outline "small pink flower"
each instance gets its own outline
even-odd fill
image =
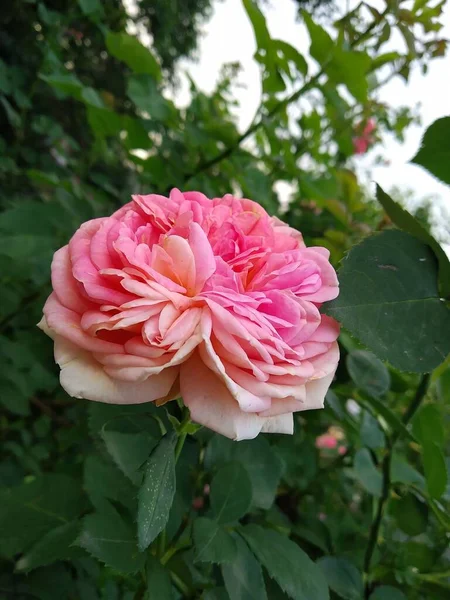
[[[168,198],[156,194],[138,195],[111,216],[84,222],[67,245],[56,252],[52,264],[52,292],[45,305],[40,327],[55,341],[55,358],[61,369],[60,381],[65,390],[74,397],[115,404],[162,403],[181,395],[194,421],[233,439],[250,439],[261,433],[293,433],[293,412],[323,407],[324,397],[334,375],[339,357],[337,341],[339,326],[333,319],[320,313],[321,304],[338,296],[338,281],[325,247],[305,247],[301,234],[267,213],[258,203],[227,196],[210,200],[201,193],[173,190]]]
[[[324,434],[316,438],[315,442],[315,446],[319,449],[334,449],[337,447],[338,441],[333,435],[328,434]]]
[[[204,495],[206,495],[206,496],[210,494],[210,486],[209,484],[205,484],[203,490]]]
[[[203,508],[204,504],[204,498],[202,497],[195,497],[192,502],[192,508],[195,510],[200,510]]]
[[[338,454],[342,456],[346,454],[347,452],[347,448],[344,446],[340,446],[338,449]]]
[[[365,126],[363,131],[363,135],[366,136],[370,135],[371,133],[375,131],[376,127],[376,123],[375,123],[374,119],[370,118],[367,122]]]
[[[77,40],[81,40],[84,36],[83,32],[73,29],[68,29],[67,32],[67,34],[73,37]]]
[[[364,154],[367,152],[369,145],[369,141],[366,139],[362,137],[353,138],[353,140],[354,154]]]
[[[361,134],[353,138],[354,154],[362,154],[366,153],[370,145],[374,144],[374,138],[370,135],[376,130],[376,125],[374,119],[369,119],[366,124],[362,130]],[[360,125],[355,129],[360,130]]]

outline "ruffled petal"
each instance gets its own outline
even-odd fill
[[[189,409],[193,420],[233,440],[253,439],[262,431],[273,433],[286,433],[291,434],[293,430],[293,421],[292,414],[279,417],[262,417],[255,414],[243,412],[224,384],[204,363],[201,359],[198,352],[195,352],[188,361],[181,366],[180,375],[180,389],[184,402]]]
[[[137,404],[156,401],[167,396],[173,385],[178,374],[178,369],[166,369],[159,374],[149,378],[142,382],[132,383],[110,377],[90,353],[81,350],[76,345],[57,335],[55,335],[55,360],[61,368],[60,383],[67,393],[72,397],[113,404]]]

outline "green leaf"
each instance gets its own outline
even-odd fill
[[[159,441],[160,435],[159,427],[156,421],[148,416],[131,413],[127,415],[123,415],[106,422],[101,431],[101,436],[112,459],[119,468],[135,485],[139,485],[142,479],[142,474],[139,470]]]
[[[135,496],[135,489],[131,483],[117,467],[112,464],[108,464],[96,456],[88,456],[84,464],[84,487],[95,507],[97,499],[105,498],[119,502],[126,506],[130,506],[130,501],[133,501]]]
[[[138,471],[148,457],[152,450],[156,445],[157,441],[144,432],[134,433],[125,433],[114,431],[103,431],[102,435],[109,453],[117,465],[128,478],[135,484],[139,484],[142,478],[141,474]]]
[[[411,162],[415,163],[425,168],[433,175],[445,183],[450,184],[450,172],[448,166],[450,163],[450,115],[439,119],[432,123],[425,133],[423,137],[420,149]]]
[[[97,15],[103,15],[103,9],[102,5],[99,0],[78,0],[78,3],[84,15],[88,16]]]
[[[383,448],[385,444],[385,438],[383,432],[376,419],[367,411],[363,411],[361,427],[360,428],[360,439],[365,445],[371,449],[375,449]]]
[[[237,549],[237,554],[232,563],[221,565],[222,573],[226,589],[230,599],[237,600],[267,600],[267,596],[261,566],[240,536],[233,532],[232,536],[235,542]]]
[[[413,419],[412,426],[413,432],[416,437],[421,443],[425,443],[432,441],[440,447],[443,448],[445,443],[445,433],[443,417],[435,404],[427,404],[420,409]]]
[[[394,587],[390,586],[380,586],[370,595],[369,600],[407,600],[406,596],[398,589]]]
[[[310,54],[319,64],[329,77],[332,82],[337,83],[344,83],[350,92],[358,101],[363,102],[367,99],[368,87],[367,74],[371,66],[371,59],[366,52],[358,52],[354,50],[349,51],[345,50],[339,45],[339,41],[332,39],[324,28],[315,23],[307,13],[303,10],[302,14],[311,39]]]
[[[110,54],[130,67],[135,74],[146,74],[158,81],[161,77],[161,71],[158,62],[149,49],[142,45],[140,41],[136,37],[123,32],[116,33],[108,32],[106,36],[106,45]]]
[[[157,411],[160,416],[161,412],[151,403],[123,405],[117,405],[94,402],[90,402],[88,406],[88,422],[90,434],[94,437],[101,434],[103,429],[114,428],[120,431],[136,432],[145,430],[151,434],[155,431],[154,426],[158,424],[150,417]],[[122,426],[125,421],[129,423],[128,429]]]
[[[326,306],[326,313],[335,318],[380,358],[388,361],[402,371],[429,372],[441,363],[450,351],[450,312],[440,298],[437,286],[437,277],[435,259],[429,248],[417,239],[401,231],[389,230],[365,239],[362,243],[353,247],[343,262],[339,272],[340,284],[340,296]]]
[[[71,547],[78,535],[80,528],[80,521],[73,521],[59,526],[45,534],[29,551],[24,554],[16,564],[17,571],[27,571],[50,564],[57,561],[70,559],[76,557],[77,553],[82,552],[77,548]]]
[[[381,496],[382,488],[382,475],[377,469],[373,461],[370,451],[366,448],[361,448],[356,453],[354,459],[354,471],[358,480],[367,492],[375,496]]]
[[[428,509],[425,503],[420,501],[413,493],[408,493],[398,499],[392,499],[390,503],[390,512],[394,517],[400,529],[408,535],[413,536],[419,535],[426,530],[428,521]]]
[[[139,548],[144,551],[164,528],[168,520],[170,510],[173,500],[176,485],[174,448],[176,435],[168,434],[163,437],[150,456],[146,465],[144,479],[138,495],[138,514],[137,519]]]
[[[422,446],[422,460],[424,468],[428,491],[433,498],[440,498],[444,492],[447,485],[447,469],[444,456],[441,449],[445,443],[445,431],[442,417],[437,407],[433,404],[427,404],[422,407],[414,418],[413,423],[413,431],[415,436],[419,439]]]
[[[237,551],[235,542],[232,536],[215,521],[204,517],[200,517],[195,520],[193,526],[193,537],[195,549],[195,560],[201,562],[219,563],[219,564],[231,562],[235,560]]]
[[[408,567],[415,567],[421,572],[426,572],[432,570],[436,560],[436,549],[427,545],[427,544],[414,541],[410,541],[405,544],[402,544],[402,559],[404,556],[404,564]]]
[[[425,441],[427,442],[422,441],[422,458],[427,485],[428,492],[434,499],[439,499],[445,491],[447,484],[447,478],[448,478],[445,458],[439,446],[432,440]]]
[[[123,573],[135,573],[143,567],[146,555],[139,553],[132,527],[126,523],[115,509],[105,501],[100,512],[88,515],[83,520],[82,530],[76,542],[81,547],[103,563]]]
[[[116,113],[110,110],[93,106],[87,106],[87,119],[93,133],[96,137],[101,138],[107,136],[114,136],[119,134],[122,128],[122,118]]]
[[[46,82],[52,87],[62,92],[71,96],[81,97],[81,92],[83,85],[79,79],[73,74],[68,73],[64,74],[55,74],[51,75],[39,74],[39,78]]]
[[[156,557],[149,555],[147,559],[146,575],[147,587],[143,600],[172,600],[172,586],[168,570],[164,567]]]
[[[274,530],[267,529],[256,525],[248,525],[241,528],[240,532],[257,558],[266,569],[270,577],[276,581],[283,591],[295,600],[325,600],[329,598],[328,588],[321,571],[299,547],[286,536]]]
[[[78,482],[64,475],[56,474],[46,474],[36,478],[32,481],[13,488],[0,491],[0,555],[11,558],[16,554],[25,550],[34,542],[51,530],[74,520],[80,514],[84,507],[81,488]]]
[[[216,520],[219,524],[224,524],[236,521],[245,515],[250,507],[252,499],[252,489],[250,480],[246,470],[238,463],[229,463],[221,468],[214,477],[211,483],[211,488],[210,497],[212,510]]]
[[[390,478],[392,482],[405,483],[403,484],[417,486],[420,490],[425,490],[425,480],[422,475],[401,457],[399,453],[394,452],[392,457]]]
[[[358,400],[383,418],[393,431],[397,432],[401,437],[410,441],[416,441],[414,437],[391,409],[381,401],[372,397],[363,397]]]
[[[174,107],[169,101],[165,99],[158,89],[156,84],[153,78],[147,75],[135,75],[129,79],[127,89],[127,94],[137,108],[146,113],[154,120],[165,122],[169,121],[174,113]]]
[[[426,229],[407,211],[402,206],[396,202],[377,185],[376,192],[377,198],[392,221],[395,225],[419,239],[430,247],[434,253],[438,261],[439,269],[439,282],[442,293],[445,298],[450,298],[450,262],[449,258],[442,247]]]
[[[346,363],[348,371],[352,379],[357,386],[368,394],[373,397],[378,397],[383,395],[389,390],[390,384],[390,376],[388,371],[384,364],[375,356],[370,352],[362,350],[356,350],[347,355]]]
[[[39,78],[47,83],[58,92],[72,97],[81,102],[84,102],[89,107],[103,108],[104,104],[100,96],[96,90],[90,87],[85,87],[77,77],[73,74],[65,73],[67,74],[59,74],[49,75],[39,74]]]
[[[260,436],[253,440],[242,441],[238,444],[222,436],[216,435],[211,438],[206,451],[205,462],[209,469],[221,466],[231,461],[236,461],[244,466],[250,478],[252,490],[252,506],[268,510],[273,503],[282,472],[282,462],[266,438]]]
[[[267,27],[266,20],[262,12],[253,0],[243,0],[243,6],[252,24],[257,46],[264,49],[269,45],[271,40],[269,31]]]
[[[357,568],[350,562],[347,559],[327,556],[320,559],[317,563],[320,568],[324,573],[328,584],[331,590],[346,600],[361,600],[363,593],[363,582],[361,574]]]
[[[300,73],[306,76],[308,72],[308,65],[305,59],[301,53],[293,46],[281,40],[271,40],[271,46],[275,52],[282,52],[286,60],[293,62],[297,68]]]
[[[391,52],[385,53],[377,56],[372,59],[371,71],[378,69],[384,65],[399,59],[403,58],[401,54],[397,52],[393,51]]]
[[[308,527],[297,524],[293,526],[293,532],[295,535],[320,549],[323,553],[327,554],[330,550],[330,546],[329,533],[325,525],[320,521],[314,522],[313,520]]]
[[[148,132],[144,125],[146,121],[126,116],[124,118],[124,125],[127,135],[125,142],[128,149],[134,149],[141,148],[139,149],[149,150],[153,145],[149,137]]]

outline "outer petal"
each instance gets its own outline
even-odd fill
[[[122,345],[102,340],[91,336],[82,330],[80,322],[80,315],[66,308],[60,304],[55,293],[52,293],[47,300],[43,310],[48,327],[56,334],[64,337],[76,344],[83,349],[95,352],[116,353],[124,353],[124,349]]]
[[[267,433],[278,433],[292,435],[294,430],[293,417],[293,413],[287,413],[274,417],[270,417],[265,419],[262,427],[260,432]]]
[[[324,402],[325,396],[333,380],[335,370],[333,372],[319,379],[311,381],[306,384],[306,400],[303,406],[300,410],[305,410],[320,409],[324,407]]]
[[[52,287],[60,302],[67,308],[79,313],[89,310],[93,306],[82,297],[78,288],[79,284],[74,278],[72,274],[72,267],[69,254],[69,247],[67,245],[56,251],[53,257],[51,268]]]
[[[261,417],[253,413],[244,413],[221,381],[203,362],[196,351],[189,360],[181,366],[180,377],[180,389],[184,402],[189,408],[193,420],[233,440],[253,439],[262,431],[273,433],[292,433],[293,429],[291,414],[280,417]]]
[[[138,404],[153,401],[167,397],[178,374],[178,369],[168,369],[142,382],[133,383],[121,381],[108,376],[101,366],[89,353],[82,350],[67,340],[57,335],[55,339],[55,359],[61,368],[60,383],[67,393],[73,397],[114,404]]]

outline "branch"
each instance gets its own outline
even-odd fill
[[[249,127],[237,138],[234,143],[213,158],[202,163],[193,171],[185,175],[184,182],[187,183],[190,179],[203,172],[208,170],[228,157],[239,148],[241,144],[269,120],[287,106],[299,98],[313,86],[317,83],[320,78],[325,72],[326,68],[333,58],[332,53],[324,62],[319,71],[307,81],[297,90],[289,96],[275,104],[271,110],[264,116],[255,121],[256,115]],[[355,48],[359,43],[365,40],[381,21],[373,21],[367,29],[350,44],[351,49]],[[387,7],[381,16],[383,17],[389,12]],[[261,105],[258,109],[257,114],[261,111]]]
[[[395,444],[398,440],[400,435],[400,431],[396,431],[387,441],[388,447],[382,462],[382,473],[383,477],[382,492],[378,504],[375,518],[371,526],[369,536],[369,540],[364,559],[364,571],[367,577],[370,572],[371,563],[376,546],[383,517],[385,505],[389,497],[391,481],[390,477],[392,454]],[[403,416],[402,421],[405,426],[409,423],[412,418],[425,398],[430,378],[429,373],[422,376],[413,400]],[[367,578],[365,592],[365,598],[368,598],[371,591],[369,581]]]

